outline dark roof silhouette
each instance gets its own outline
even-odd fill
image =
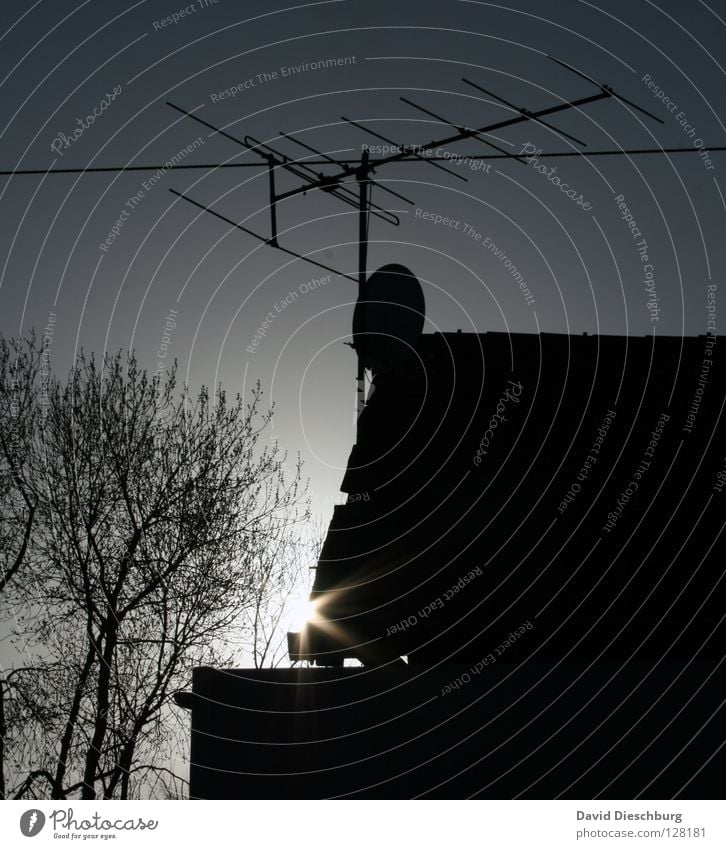
[[[718,582],[724,563],[723,510],[717,475],[724,472],[724,338],[705,336],[687,338],[485,333],[421,334],[403,368],[376,375],[341,487],[349,502],[336,507],[319,560],[312,596],[318,603],[319,619],[291,642],[291,656],[332,666],[351,656],[373,665],[401,655],[424,665],[444,660],[465,663],[487,656],[516,630],[533,622],[536,639],[514,640],[511,659],[520,653],[540,659],[625,656],[660,657],[673,641],[672,656],[685,657],[718,644],[708,637],[723,611],[723,589]]]

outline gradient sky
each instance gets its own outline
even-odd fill
[[[403,143],[424,143],[451,131],[399,101],[402,94],[452,121],[476,127],[508,117],[512,112],[460,82],[463,76],[531,110],[594,93],[594,87],[546,59],[552,53],[664,119],[663,126],[610,99],[552,121],[596,149],[725,145],[726,2],[566,1],[550,6],[532,2],[326,0],[317,3],[150,0],[130,4],[113,0],[2,2],[0,76],[2,169],[161,164],[201,137],[185,164],[253,160],[239,145],[211,133],[165,104],[170,100],[236,136],[251,135],[295,156],[300,150],[277,134],[283,130],[332,155],[354,158],[373,139],[341,121],[343,114]],[[268,233],[265,170],[170,171],[146,191],[146,173],[0,177],[1,331],[9,336],[44,327],[54,313],[52,352],[56,368],[65,371],[75,351],[134,348],[143,364],[155,372],[168,314],[178,314],[165,351],[193,386],[221,380],[229,390],[245,390],[258,377],[277,408],[274,432],[288,450],[302,453],[317,510],[328,518],[353,439],[354,357],[348,342],[357,285],[337,276],[305,293],[306,284],[326,273],[282,254],[177,199],[168,189],[184,192],[258,232]],[[544,160],[592,206],[585,211],[528,164],[494,161],[488,173],[454,165],[467,183],[423,163],[387,166],[376,176],[416,202],[413,207],[375,192],[374,199],[402,212],[399,228],[374,220],[368,267],[401,261],[421,278],[427,302],[427,330],[695,334],[706,331],[705,292],[709,281],[721,284],[724,267],[724,152],[711,155],[711,166],[695,153],[671,156]],[[316,193],[281,204],[278,215],[285,245],[355,274],[357,226],[353,209]],[[648,244],[660,310],[658,322],[652,322],[643,285],[643,262],[614,197],[622,194]],[[576,149],[553,132],[530,124],[502,130],[497,144],[517,153],[527,141],[546,150]],[[58,155],[50,145],[64,133],[67,138],[115,87],[120,90],[103,114]],[[487,237],[516,265],[535,299],[529,306],[501,259],[482,245]],[[281,68],[348,56],[347,65],[282,75]],[[458,230],[416,215],[416,208],[460,221]],[[129,213],[107,253],[99,249],[125,208]],[[485,145],[472,140],[451,147],[451,152],[485,154]],[[262,340],[252,345],[256,330],[271,311],[275,315]],[[673,105],[669,111],[643,79],[647,74]],[[300,184],[293,175],[279,175],[280,190]],[[193,10],[165,27],[161,20],[193,6]],[[480,242],[463,232],[466,223],[482,236]],[[218,97],[233,85],[241,87],[237,96]]]

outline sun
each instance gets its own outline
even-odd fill
[[[292,628],[296,630],[301,630],[309,623],[318,620],[320,616],[317,603],[306,598],[298,598],[292,600],[291,607],[290,623]]]

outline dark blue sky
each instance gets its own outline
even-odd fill
[[[521,107],[540,108],[593,93],[595,88],[545,58],[554,54],[663,118],[663,126],[610,99],[552,121],[595,149],[724,145],[726,2],[581,2],[493,4],[467,0],[443,3],[340,0],[314,3],[210,2],[3,2],[0,63],[3,169],[164,163],[176,155],[187,164],[248,160],[232,141],[214,135],[166,105],[167,99],[240,137],[249,134],[295,156],[299,150],[277,134],[283,130],[318,148],[352,158],[372,139],[340,121],[343,114],[403,143],[424,143],[450,131],[400,101],[402,95],[457,123],[480,127],[512,113],[460,81],[464,76]],[[176,199],[169,189],[187,193],[258,232],[267,233],[267,179],[263,170],[171,171],[153,177],[143,173],[1,177],[0,312],[5,335],[54,322],[52,353],[57,368],[66,369],[76,349],[133,348],[150,371],[174,356],[192,385],[222,380],[233,391],[260,379],[277,408],[275,431],[287,449],[302,452],[318,509],[329,513],[353,438],[354,356],[347,346],[356,287],[348,280],[316,271]],[[691,334],[706,332],[706,285],[723,281],[725,154],[672,156],[542,160],[582,199],[580,205],[531,164],[493,161],[490,169],[451,166],[467,183],[424,164],[388,166],[376,176],[415,201],[415,207],[376,192],[373,199],[401,211],[399,228],[373,221],[369,266],[401,261],[419,275],[427,299],[428,330]],[[286,245],[355,274],[357,226],[353,209],[316,194],[283,203],[278,214]],[[552,131],[528,124],[501,131],[497,144],[516,153],[527,143],[546,150],[577,149]],[[472,141],[451,146],[450,153],[486,153],[486,145]],[[289,174],[278,178],[281,190],[300,183]],[[637,239],[625,221],[623,205],[632,213]],[[265,336],[254,336],[267,317]]]

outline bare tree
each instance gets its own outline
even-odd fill
[[[44,388],[41,380],[45,359],[44,353],[32,333],[26,340],[6,340],[0,337],[0,419],[2,426],[0,434],[0,594],[6,588],[26,560],[37,509],[37,494],[30,463],[42,411],[41,394]]]
[[[308,522],[302,533],[291,535],[282,529],[254,547],[255,555],[251,563],[251,579],[252,601],[244,610],[250,626],[243,632],[246,638],[244,647],[255,668],[275,667],[288,663],[287,631],[300,629],[311,610],[307,600],[312,586],[312,571],[316,565],[324,536],[324,528],[319,524]]]
[[[38,438],[34,442],[32,477],[36,503],[29,578],[19,587],[16,599],[29,614],[18,632],[35,657],[21,692],[42,692],[50,713],[25,718],[50,745],[39,746],[28,774],[14,783],[13,796],[128,798],[168,774],[176,788],[177,777],[159,757],[174,735],[172,693],[187,685],[194,665],[233,662],[229,650],[247,607],[257,601],[256,566],[269,539],[284,540],[307,515],[299,465],[287,476],[285,455],[276,445],[264,446],[261,436],[272,414],[262,411],[259,385],[247,402],[238,396],[231,403],[220,388],[212,398],[204,389],[193,398],[186,388],[177,389],[173,372],[163,383],[150,379],[133,357],[119,354],[97,361],[81,355],[66,382],[50,380]]]
[[[31,333],[25,340],[7,340],[0,338],[0,467],[0,616],[4,622],[10,616],[15,616],[14,604],[9,592],[12,583],[25,579],[24,569],[30,560],[31,539],[37,517],[38,497],[32,473],[31,462],[43,408],[42,399],[47,373],[47,353],[38,345],[35,335]],[[29,707],[23,688],[18,689],[23,669],[7,675],[4,670],[0,677],[0,798],[6,798],[6,738],[9,727],[19,726],[20,720],[12,700],[17,689],[18,706]]]

